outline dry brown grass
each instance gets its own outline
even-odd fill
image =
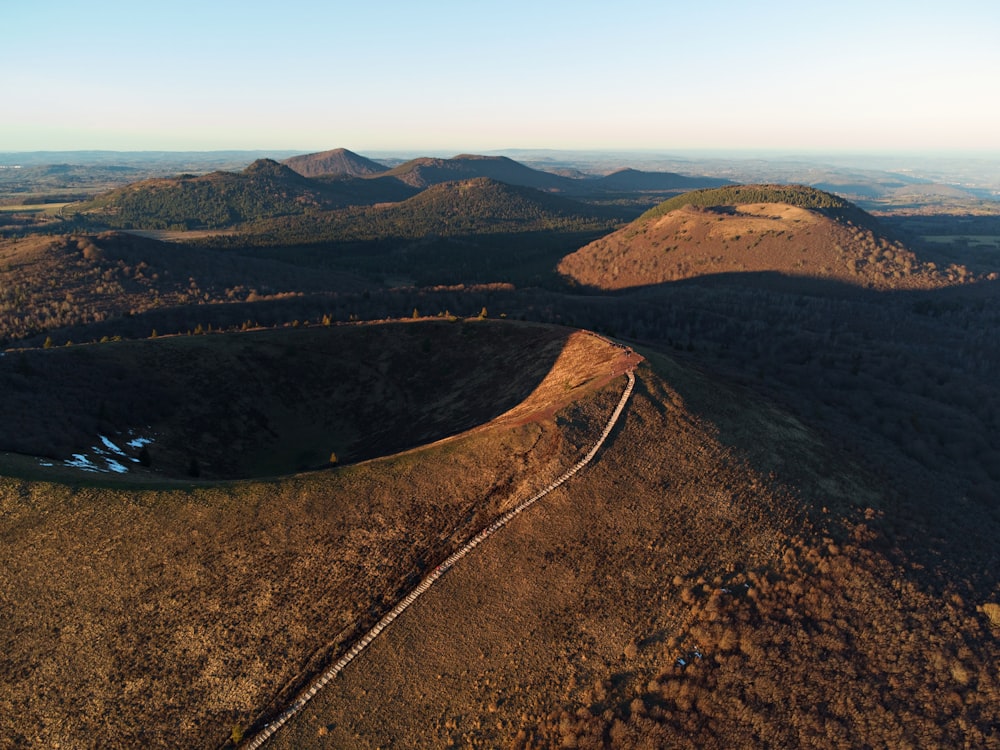
[[[985,602],[927,591],[883,530],[882,489],[795,418],[665,357],[651,354],[620,425],[592,465],[480,546],[409,609],[270,743],[276,748],[519,747],[995,746],[998,645]],[[18,747],[202,747],[223,744],[233,728],[266,719],[451,550],[515,502],[551,480],[584,451],[620,396],[619,353],[591,336],[570,335],[527,400],[491,425],[427,447],[329,472],[281,480],[152,492],[65,486],[9,479],[0,481],[0,606],[6,614],[0,633],[0,733]]]
[[[676,389],[645,367],[621,429],[590,469],[512,523],[426,594],[272,741],[275,748],[476,747],[812,747],[958,745],[992,746],[997,681],[989,672],[999,653],[985,616],[957,595],[944,600],[920,587],[881,553],[885,542],[861,505],[880,492],[849,462],[821,462],[832,457],[816,436],[788,416],[667,361],[656,367],[679,385]],[[801,496],[786,487],[811,475]],[[805,519],[807,506],[816,506],[816,525]]]
[[[646,371],[626,413],[625,424],[588,470],[519,518],[472,555],[408,611],[276,738],[275,747],[380,747],[506,746],[569,701],[609,707],[647,681],[688,615],[673,578],[679,574],[716,575],[741,564],[763,565],[777,556],[784,534],[794,527],[796,503],[774,490],[713,437],[711,428],[686,411],[677,393]],[[601,391],[605,409],[621,389],[618,382]]]
[[[773,272],[796,277],[820,278],[875,289],[921,289],[934,288],[965,279],[965,269],[937,269],[923,262],[900,244],[875,235],[871,230],[839,222],[818,212],[782,204],[751,204],[717,209],[683,208],[654,219],[639,220],[578,250],[561,261],[558,271],[576,282],[603,289],[623,289],[717,274]]]
[[[551,480],[581,455],[579,449],[607,415],[573,403],[589,403],[609,361],[598,351],[619,352],[591,337],[558,329],[548,342],[560,342],[553,356],[538,354],[556,383],[572,385],[536,392],[516,419],[426,448],[333,471],[268,482],[249,482],[156,491],[75,486],[11,479],[0,479],[0,637],[0,735],[17,747],[203,747],[223,744],[234,724],[246,725],[269,706],[279,705],[336,650],[375,620],[418,577],[509,506]],[[559,418],[525,419],[559,409]],[[573,354],[577,347],[599,355],[592,358]],[[563,364],[553,366],[561,349],[567,353]]]

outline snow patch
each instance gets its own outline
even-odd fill
[[[115,473],[123,474],[128,472],[128,468],[115,460],[110,458],[105,458],[109,470]]]
[[[88,457],[83,454],[72,454],[72,458],[64,461],[64,465],[82,469],[86,471],[97,472],[101,471]]]
[[[107,437],[103,435],[99,435],[99,438],[103,445],[109,450],[118,455],[125,456],[124,451],[120,448],[112,441]]]
[[[104,435],[98,435],[99,444],[92,446],[87,453],[78,453],[72,454],[71,458],[62,461],[62,465],[94,473],[108,473],[125,474],[129,472],[129,463],[141,464],[140,458],[129,455],[110,438]],[[154,442],[152,438],[140,437],[135,437],[123,444],[134,449],[140,449]],[[39,465],[43,467],[54,467],[55,463],[39,459]],[[129,434],[134,435],[135,431],[130,429]]]

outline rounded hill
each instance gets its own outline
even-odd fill
[[[615,217],[608,210],[524,186],[506,183],[489,177],[479,177],[466,180],[433,185],[407,201],[387,207],[382,212],[391,214],[398,220],[409,220],[420,227],[430,224],[427,231],[431,233],[446,234],[482,232],[484,227],[502,227],[504,231],[526,227],[537,229],[552,229],[564,224],[576,225],[581,222],[610,221]]]
[[[187,175],[146,180],[107,192],[90,201],[73,206],[74,211],[93,221],[112,227],[143,229],[214,229],[227,227],[257,218],[303,213],[307,208],[326,207],[330,199],[323,185],[309,180],[288,167],[268,159],[259,159],[240,172],[219,171],[199,176]]]
[[[339,176],[360,177],[382,173],[389,169],[385,166],[343,148],[297,156],[286,159],[282,163],[301,175],[308,177],[314,177],[335,175]]]
[[[963,269],[955,268],[943,273],[932,264],[921,262],[912,251],[883,232],[875,219],[848,201],[813,188],[791,185],[743,185],[690,192],[669,200],[646,212],[632,223],[576,251],[559,262],[559,272],[575,283],[608,290],[638,287],[701,277],[737,274],[776,274],[789,277],[821,279],[867,288],[935,288],[966,277]]]

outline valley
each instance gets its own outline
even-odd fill
[[[934,180],[886,170],[745,165],[704,160],[685,174],[678,159],[624,165],[563,155],[425,157],[386,163],[339,148],[315,154],[186,156],[184,173],[129,162],[115,185],[108,164],[16,176],[24,199],[0,211],[0,611],[0,735],[14,747],[248,747],[263,730],[268,748],[487,747],[1000,747],[1000,583],[1000,390],[1000,257],[992,249],[997,209],[987,190],[939,191]],[[325,683],[278,731],[266,729],[319,680]]]

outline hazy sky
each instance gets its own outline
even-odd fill
[[[838,2],[582,0],[435,1],[217,0],[0,0],[0,151],[64,149],[322,149],[483,151],[505,147],[650,149],[763,148],[838,150],[1000,150],[1000,3],[995,0],[842,0]]]

